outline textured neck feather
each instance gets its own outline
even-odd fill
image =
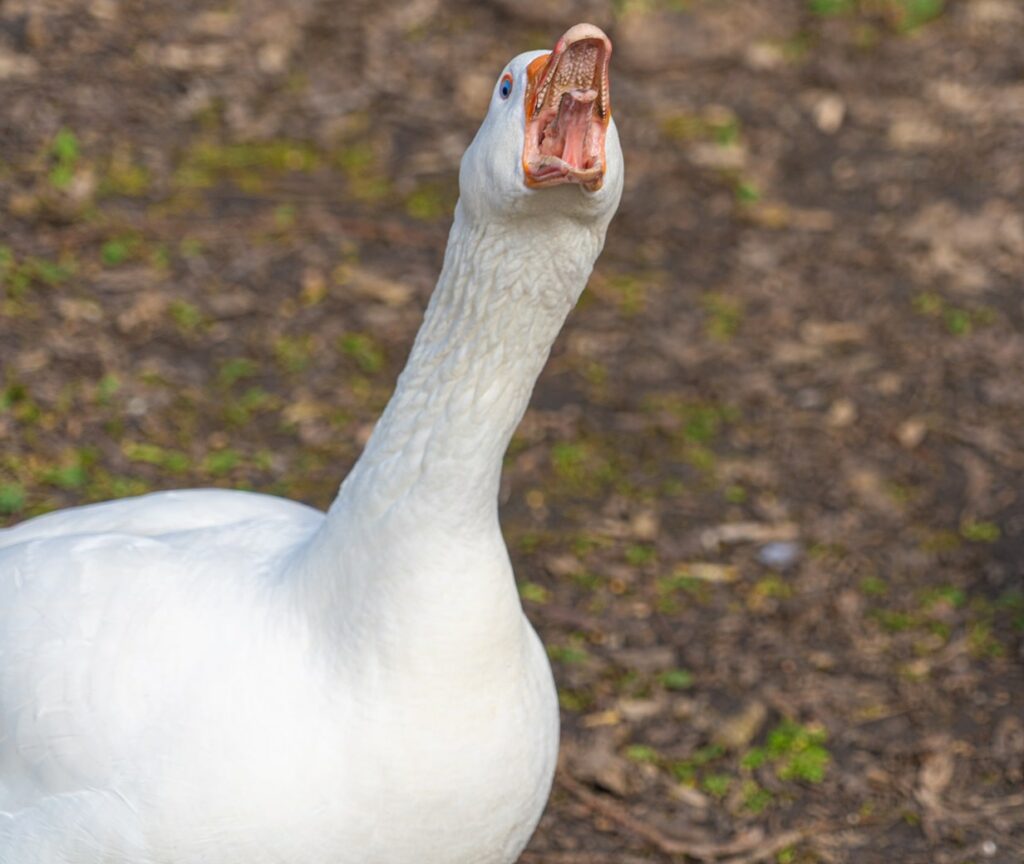
[[[451,233],[444,266],[405,369],[361,459],[342,488],[341,500],[349,499],[376,516],[412,495],[436,515],[453,519],[462,532],[495,511],[502,456],[523,413],[552,344],[584,286],[600,245],[600,238],[581,232],[579,226],[540,225],[533,228],[526,219],[512,226],[505,223],[469,224],[459,207]]]
[[[424,622],[438,624],[439,614],[424,615],[418,605],[445,596],[444,616],[472,617],[479,628],[493,627],[495,615],[520,622],[518,604],[497,519],[497,497],[503,454],[528,402],[535,383],[564,320],[583,289],[603,242],[604,230],[561,217],[492,221],[470,220],[461,204],[456,209],[443,269],[407,363],[391,399],[356,466],[346,480],[304,562],[313,602],[338,623],[362,630],[361,622],[395,619],[404,636]]]

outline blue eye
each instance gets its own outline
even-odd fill
[[[499,86],[499,94],[502,99],[507,99],[510,95],[513,88],[513,82],[510,75],[506,75],[502,79]]]

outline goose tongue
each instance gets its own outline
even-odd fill
[[[574,90],[563,93],[555,116],[544,130],[540,145],[540,154],[558,156],[573,169],[579,170],[587,168],[585,146],[597,92],[594,88],[586,90]]]
[[[592,192],[601,187],[604,174],[604,142],[610,111],[608,67],[611,50],[610,40],[598,27],[580,23],[567,31],[549,54],[534,61],[528,69],[528,84],[525,96],[526,123],[523,165],[526,185],[536,188],[575,182]]]

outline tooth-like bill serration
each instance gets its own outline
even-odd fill
[[[556,98],[564,91],[574,89],[591,89],[596,74],[601,78],[599,105],[600,114],[604,116],[608,102],[608,91],[607,76],[597,69],[600,56],[600,46],[592,44],[572,45],[548,67],[543,78],[538,87],[533,112],[539,111],[546,102],[553,83],[554,94]]]
[[[568,50],[559,63],[556,78],[557,85],[562,89],[573,89],[579,87],[589,87],[593,80],[598,52],[597,46],[589,44],[581,46],[574,46]]]

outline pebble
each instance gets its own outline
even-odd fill
[[[842,397],[833,402],[829,409],[826,419],[827,424],[834,428],[845,428],[850,426],[856,421],[858,414],[856,406],[854,402],[848,398]]]
[[[844,100],[836,94],[831,93],[822,96],[814,105],[813,112],[815,124],[824,134],[833,135],[841,128],[846,112],[846,106]]]
[[[748,704],[737,714],[727,718],[723,721],[715,736],[715,741],[732,750],[737,751],[745,749],[757,735],[762,727],[767,716],[767,707],[762,703],[755,700]]]
[[[799,543],[791,541],[775,541],[766,544],[758,550],[757,558],[760,563],[768,567],[778,570],[786,570],[795,564],[801,555],[801,547]]]
[[[808,387],[800,390],[796,395],[796,403],[799,408],[807,410],[820,407],[824,401],[824,396],[820,390],[812,387]]]
[[[928,431],[926,423],[920,418],[910,418],[900,424],[897,430],[897,437],[900,444],[907,449],[915,449],[924,439]]]

